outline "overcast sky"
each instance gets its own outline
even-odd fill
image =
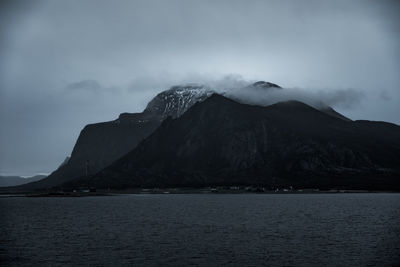
[[[91,1],[80,0],[16,1],[0,1],[0,173],[27,175],[54,170],[71,152],[80,131],[86,124],[115,119],[119,113],[141,111],[155,94],[176,83],[217,81],[227,76],[243,81],[266,80],[286,87],[325,93],[350,90],[360,96],[349,105],[335,104],[334,108],[352,119],[382,120],[400,124],[400,40],[399,1],[275,1],[195,0]]]

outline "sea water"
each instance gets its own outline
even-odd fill
[[[313,266],[331,265],[336,266],[355,265],[388,266],[400,263],[400,194],[380,193],[354,194],[191,194],[129,195],[67,198],[57,197],[32,198],[24,197],[0,198],[1,223],[0,260],[1,266],[85,266],[89,265],[182,266],[194,265],[207,266],[225,265],[238,266]]]

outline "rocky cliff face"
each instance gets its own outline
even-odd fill
[[[224,185],[258,185],[277,187],[293,185],[298,187],[387,189],[400,188],[399,172],[400,160],[400,127],[394,124],[343,120],[330,116],[303,103],[294,101],[280,103],[266,107],[251,106],[238,103],[219,95],[215,95],[195,105],[179,118],[165,120],[159,128],[132,151],[94,176],[78,180],[69,185],[124,188],[129,187],[197,186]]]

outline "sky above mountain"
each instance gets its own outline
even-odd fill
[[[71,151],[80,131],[86,124],[115,119],[120,112],[141,112],[152,97],[172,85],[189,82],[209,84],[213,86],[236,86],[259,80],[266,80],[297,91],[299,95],[321,96],[332,100],[333,107],[351,119],[382,120],[400,124],[400,43],[398,31],[400,27],[400,3],[396,1],[330,1],[318,0],[296,1],[246,1],[228,0],[211,1],[162,0],[130,1],[74,0],[66,1],[50,0],[10,1],[0,3],[0,83],[0,173],[25,175],[53,171]]]

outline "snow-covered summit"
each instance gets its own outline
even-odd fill
[[[174,86],[167,90],[160,93],[149,102],[144,112],[153,114],[160,115],[164,118],[168,116],[175,118],[180,116],[194,104],[197,102],[203,101],[215,92],[211,89],[203,85],[195,84],[189,84],[183,85]]]
[[[214,93],[217,92],[228,97],[235,99],[234,95],[228,93],[229,89],[226,89],[226,91],[216,90],[201,84],[185,84],[183,85],[179,85],[173,86],[169,89],[160,93],[149,102],[144,112],[144,113],[152,116],[155,115],[163,119],[169,116],[175,118],[181,116],[185,112],[193,105],[197,102],[203,101]],[[241,89],[257,88],[270,89],[280,89],[281,87],[273,83],[263,81],[259,81]]]

